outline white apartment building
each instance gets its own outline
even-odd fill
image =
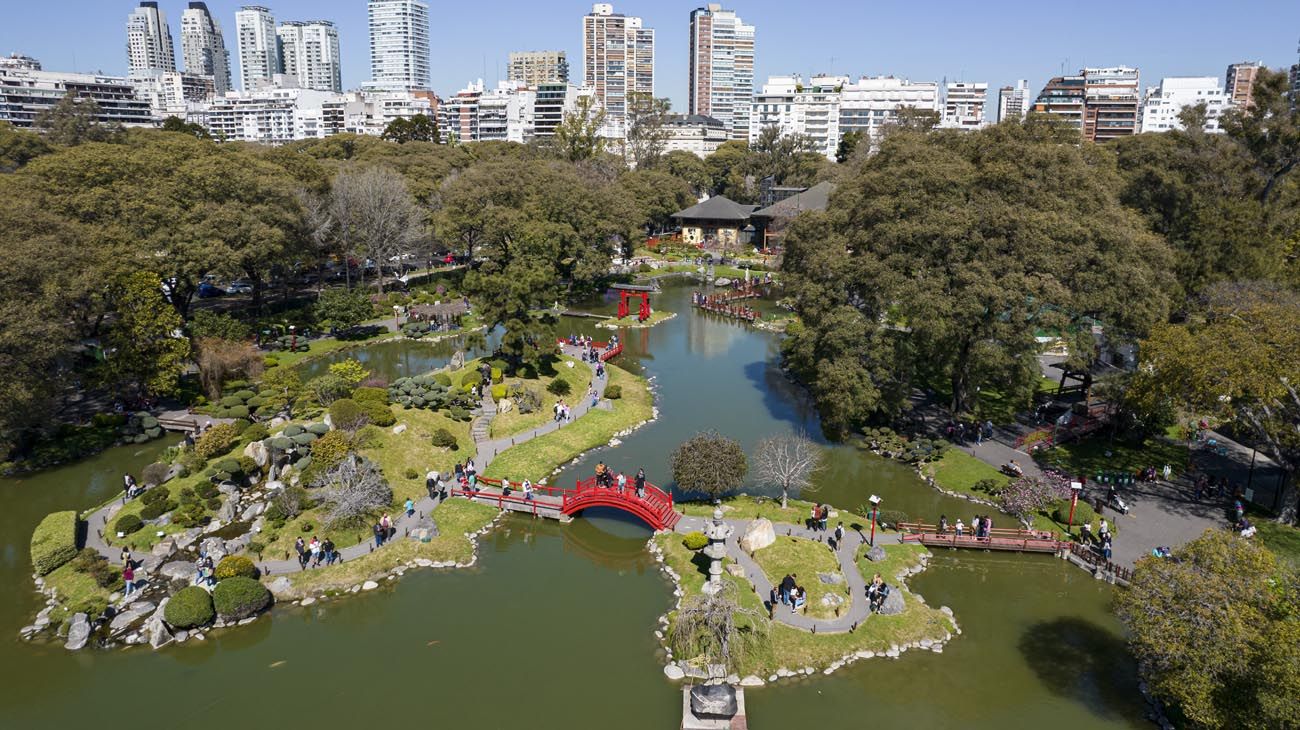
[[[886,126],[896,121],[900,110],[908,107],[929,111],[939,111],[939,90],[936,82],[914,82],[894,77],[863,77],[853,82],[846,76],[815,76],[805,86],[801,76],[772,76],[755,97],[750,134],[751,143],[757,140],[763,129],[769,126],[777,126],[783,135],[798,134],[811,137],[818,151],[833,160],[842,135],[850,131],[862,132],[873,145],[877,143]]]
[[[750,118],[754,89],[755,27],[744,23],[734,11],[722,9],[720,4],[711,3],[690,13],[688,101],[688,114],[706,116],[721,121],[734,139],[748,140],[750,132]]]
[[[642,19],[614,13],[612,4],[598,2],[583,19],[584,85],[592,89],[596,100],[607,112],[608,136],[620,136],[626,114],[628,97],[635,93],[654,95],[654,30],[643,27]]]
[[[31,68],[36,62],[23,56],[0,63],[0,122],[8,122],[17,127],[30,128],[40,112],[54,107],[69,94],[81,99],[93,99],[99,107],[98,120],[102,123],[115,123],[127,126],[153,127],[154,122],[149,103],[136,97],[135,89],[127,78],[90,74],[45,71]]]
[[[1015,86],[1003,86],[999,92],[997,122],[1000,123],[1009,119],[1022,120],[1026,117],[1033,101],[1030,95],[1028,80],[1022,79],[1016,82]]]
[[[186,120],[191,114],[199,111],[217,95],[213,77],[174,71],[156,71],[148,75],[132,77],[130,81],[134,88],[137,98],[148,103],[154,118],[160,120],[173,116]]]
[[[216,94],[224,94],[232,88],[230,66],[230,54],[226,47],[220,26],[210,13],[204,2],[190,2],[181,19],[181,45],[186,74],[211,77]]]
[[[244,92],[252,91],[272,81],[275,75],[283,71],[274,19],[269,9],[262,6],[243,6],[236,14],[236,25],[240,66],[240,85]]]
[[[283,72],[287,76],[294,77],[301,88],[325,91],[342,92],[341,66],[338,31],[333,22],[321,20],[308,21],[286,21],[277,28]]]
[[[16,53],[14,53],[9,56],[0,56],[0,69],[41,71],[42,67],[41,63],[36,58]]]
[[[1185,129],[1178,116],[1184,108],[1205,103],[1207,115],[1205,131],[1220,134],[1220,116],[1233,107],[1230,93],[1225,91],[1217,77],[1164,77],[1158,87],[1148,88],[1143,99],[1140,132],[1162,132]]]
[[[511,52],[508,57],[508,80],[520,83],[526,86],[534,88],[544,84],[569,82],[569,68],[565,51],[524,51],[522,52]]]
[[[681,115],[668,118],[665,125],[668,135],[665,144],[664,153],[679,150],[689,152],[703,158],[712,154],[723,144],[731,138],[732,130],[720,120],[701,115]]]
[[[593,92],[589,89],[571,84],[559,82],[537,86],[535,95],[533,119],[533,138],[554,137],[555,128],[564,120],[565,116],[576,111],[580,97],[591,96]]]
[[[430,89],[430,20],[428,3],[417,0],[368,0],[368,13],[370,44],[371,80],[365,85],[368,89],[392,91],[425,90]]]
[[[525,143],[535,136],[539,91],[512,81],[500,81],[495,89],[487,89],[482,79],[469,83],[465,88],[439,105],[439,127],[442,140],[466,142],[495,140]],[[565,97],[548,90],[547,99],[559,99],[563,108]],[[559,110],[558,116],[548,129],[551,135],[564,112]]]
[[[985,108],[987,103],[988,83],[976,82],[945,82],[943,88],[942,113],[940,127],[948,129],[973,130],[985,126],[986,122]]]
[[[160,9],[157,2],[144,1],[131,13],[126,24],[127,36],[128,70],[130,75],[142,75],[154,71],[172,71],[176,70],[173,42],[165,15]]]
[[[241,141],[276,145],[298,140],[323,138],[344,132],[378,136],[397,118],[419,115],[434,116],[433,103],[429,96],[412,92],[349,92],[345,94],[293,87],[294,79],[284,78],[282,84],[247,92],[233,92],[191,112],[188,121],[202,123],[216,139],[223,141]]]

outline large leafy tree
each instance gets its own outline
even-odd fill
[[[1261,201],[1268,202],[1276,192],[1279,184],[1294,172],[1300,162],[1300,113],[1289,90],[1288,80],[1286,72],[1261,68],[1256,78],[1251,107],[1230,110],[1222,119],[1222,127],[1229,137],[1241,144],[1249,152],[1260,180],[1258,196]]]
[[[1171,407],[1211,413],[1240,422],[1259,440],[1261,447],[1289,473],[1288,488],[1282,499],[1281,521],[1294,522],[1300,509],[1300,495],[1294,483],[1300,459],[1300,294],[1269,284],[1223,284],[1210,289],[1202,307],[1185,322],[1157,327],[1141,344],[1139,368],[1134,377],[1130,399],[1144,412],[1158,412]]]
[[[402,144],[414,141],[436,143],[440,141],[439,131],[435,120],[424,114],[420,114],[410,117],[399,117],[388,124],[381,136],[385,139]]]
[[[1128,628],[1132,645],[1154,693],[1175,705],[1190,728],[1278,728],[1292,726],[1300,713],[1300,663],[1294,650],[1300,638],[1300,583],[1295,572],[1280,565],[1274,555],[1256,541],[1245,540],[1228,531],[1210,531],[1176,551],[1172,558],[1141,558],[1129,589],[1116,593],[1117,610]]]
[[[58,104],[37,114],[33,124],[38,130],[42,131],[49,142],[57,145],[72,146],[88,142],[105,142],[112,141],[120,136],[122,129],[120,125],[99,122],[100,109],[98,104],[94,99],[77,97],[73,92],[69,92]]]
[[[897,415],[912,385],[929,385],[947,392],[952,413],[968,412],[978,388],[992,388],[1027,402],[1038,375],[1036,332],[1102,321],[1111,337],[1142,333],[1166,315],[1168,251],[1117,198],[1118,179],[1110,151],[1065,144],[1054,128],[1032,124],[1002,125],[971,134],[896,130],[885,137],[880,150],[841,184],[827,213],[799,220],[787,235],[784,267],[805,327],[787,342],[788,363],[811,387],[832,431],[844,432],[874,414]]]
[[[650,94],[642,92],[632,92],[627,99],[627,108],[625,138],[622,145],[624,160],[628,167],[635,168],[655,165],[663,154],[670,132],[666,124],[671,111],[671,100],[667,98],[657,98]]]
[[[695,203],[690,184],[682,179],[658,169],[639,169],[619,175],[618,188],[621,199],[634,211],[636,227],[652,233],[666,229],[672,224],[672,214],[691,206]]]
[[[561,158],[573,162],[589,160],[599,156],[605,150],[605,139],[600,133],[607,116],[606,112],[597,102],[593,96],[585,95],[578,98],[575,109],[566,114],[555,130],[550,145]]]
[[[533,360],[554,348],[554,317],[542,311],[573,290],[586,290],[607,273],[614,246],[627,227],[622,208],[608,184],[578,174],[572,166],[553,161],[535,160],[523,162],[494,161],[476,165],[445,182],[434,216],[440,240],[453,243],[477,260],[465,279],[465,290],[477,299],[479,310],[488,324],[504,326],[503,350],[518,361]]]
[[[671,455],[670,465],[673,477],[678,487],[685,491],[706,495],[711,499],[715,499],[740,486],[748,470],[747,457],[738,442],[714,432],[696,434],[678,446]]]
[[[104,357],[100,369],[104,382],[111,386],[135,388],[141,392],[156,395],[167,395],[175,393],[190,354],[190,341],[182,335],[182,319],[163,299],[161,281],[156,274],[141,271],[134,273],[115,283],[110,289],[115,315],[103,340]]]
[[[0,173],[11,172],[21,167],[31,160],[48,153],[53,150],[40,135],[30,131],[17,129],[7,122],[0,122]]]

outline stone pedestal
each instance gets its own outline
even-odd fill
[[[747,716],[745,707],[743,687],[729,685],[714,685],[700,686],[683,686],[682,730],[747,730]]]
[[[720,506],[716,506],[714,511],[712,523],[707,526],[704,531],[710,542],[703,552],[711,559],[709,570],[709,579],[703,588],[705,594],[713,595],[722,589],[723,561],[726,555],[725,541],[732,534],[732,528],[723,522],[723,513]]]

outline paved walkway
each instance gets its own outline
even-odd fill
[[[494,457],[511,446],[523,443],[561,428],[564,424],[553,421],[532,431],[498,439],[476,439],[475,467],[482,474]],[[108,545],[100,534],[99,530],[108,531],[106,517],[112,504],[86,517],[89,526],[86,546],[94,549],[114,563],[119,560],[121,548]],[[396,539],[404,537],[444,501],[432,493],[416,503],[414,513],[409,516],[404,512],[398,512],[393,518]],[[258,564],[264,575],[276,575],[302,570],[296,559],[264,561]],[[372,540],[338,550],[344,561],[355,559],[372,552],[376,549]],[[575,420],[592,409],[591,398],[585,393],[571,395],[576,398],[571,407],[571,420]],[[496,409],[489,393],[480,408],[475,411],[476,417],[483,415],[489,410],[494,417]],[[597,379],[593,371],[593,384],[598,394],[602,394],[608,379],[608,372]],[[580,360],[581,348],[562,345],[563,353]],[[595,406],[609,408],[608,403],[602,400]]]
[[[754,559],[740,547],[739,542],[751,521],[724,519],[724,523],[732,527],[732,533],[726,542],[727,553],[743,568],[746,577],[766,607],[772,611],[773,620],[800,629],[822,633],[844,633],[852,630],[871,615],[866,593],[866,582],[857,566],[855,559],[862,546],[868,542],[867,537],[857,530],[847,530],[843,544],[834,551],[849,591],[850,603],[847,611],[837,618],[829,619],[812,618],[788,606],[771,604],[773,585]],[[802,526],[786,523],[774,523],[775,534],[822,541],[830,539],[831,532],[814,532]],[[695,531],[703,531],[713,518],[685,516],[675,526],[675,532],[683,534]],[[877,532],[876,545],[901,544],[899,534]],[[886,576],[886,581],[892,584],[895,580],[894,576]]]

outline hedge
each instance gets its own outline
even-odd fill
[[[143,522],[139,516],[132,514],[127,514],[117,519],[114,524],[114,532],[128,535],[140,530],[143,526]]]
[[[210,623],[215,616],[213,599],[204,588],[197,586],[188,586],[173,594],[164,609],[164,619],[171,626],[178,629],[190,629]]]
[[[258,575],[258,571],[252,560],[243,556],[234,555],[224,557],[215,568],[214,577],[219,581],[239,576],[255,579]]]
[[[683,538],[683,545],[689,550],[696,551],[701,549],[709,544],[709,538],[703,533],[698,531],[694,531],[686,534]]]
[[[608,400],[616,400],[621,398],[622,392],[621,385],[613,384],[615,385],[608,385],[605,389],[603,397]]]
[[[1079,500],[1074,511],[1073,524],[1077,526],[1091,522],[1096,529],[1098,516],[1092,506],[1083,500]],[[1068,523],[1070,516],[1070,500],[1059,500],[1054,507],[1052,517],[1055,521],[1063,525]]]
[[[369,423],[379,427],[385,427],[393,425],[397,420],[386,400],[388,395],[385,390],[385,400],[382,402],[375,400],[369,400],[357,401],[366,415]]]
[[[458,444],[455,437],[450,431],[445,428],[438,428],[432,436],[432,445],[439,448],[447,448],[453,450],[457,450]]]
[[[389,404],[389,392],[386,388],[363,386],[356,389],[353,394],[352,398],[360,403],[373,402],[385,405]]]
[[[559,396],[567,396],[571,391],[572,387],[568,380],[561,377],[556,377],[548,384],[547,389],[550,393]]]
[[[217,613],[225,620],[239,620],[256,614],[269,607],[273,600],[270,591],[258,581],[248,577],[236,576],[220,581],[213,590],[212,600]]]
[[[64,511],[48,514],[38,525],[32,535],[30,552],[35,572],[39,575],[46,575],[74,558],[77,554],[76,540],[78,519],[76,511]]]

